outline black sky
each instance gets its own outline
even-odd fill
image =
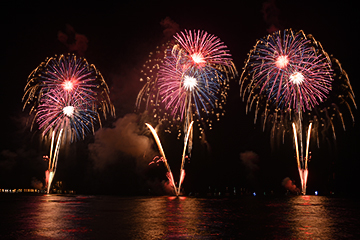
[[[343,1],[280,1],[267,1],[277,8],[267,15],[262,11],[264,1],[220,1],[216,2],[206,1],[119,1],[106,4],[102,2],[67,3],[11,3],[3,9],[1,25],[3,45],[1,71],[2,75],[1,95],[2,121],[0,171],[0,187],[28,188],[33,177],[41,180],[46,167],[40,158],[49,150],[38,139],[36,132],[32,132],[22,124],[27,115],[22,112],[21,100],[28,75],[47,57],[67,52],[67,47],[58,40],[58,31],[66,32],[66,24],[71,25],[76,33],[85,35],[89,42],[84,56],[100,70],[110,87],[118,119],[134,112],[135,98],[142,85],[139,80],[141,67],[148,55],[165,38],[160,21],[169,16],[181,29],[201,29],[217,36],[227,45],[233,57],[235,65],[240,73],[247,54],[258,39],[266,35],[271,23],[282,29],[290,28],[311,34],[319,41],[328,53],[339,59],[348,74],[356,96],[360,95],[357,71],[359,51],[359,19],[356,2],[347,3]],[[295,159],[290,136],[287,142],[271,150],[269,132],[262,132],[261,126],[253,124],[253,112],[245,116],[245,104],[240,101],[238,78],[232,82],[226,109],[227,115],[206,135],[211,151],[195,137],[193,155],[188,166],[184,186],[187,191],[205,191],[209,187],[223,189],[227,186],[245,187],[260,190],[281,189],[281,181],[287,176],[299,183]],[[93,160],[89,156],[88,145],[94,141],[94,136],[89,136],[83,141],[79,141],[60,156],[57,178],[66,182],[67,186],[80,192],[101,193],[112,191],[128,194],[145,194],[149,186],[155,188],[163,178],[164,172],[144,165],[126,153],[118,153],[113,163],[101,170],[94,168]],[[308,185],[310,189],[320,188],[326,191],[333,189],[347,193],[359,183],[357,172],[359,168],[359,113],[355,112],[355,126],[347,122],[347,131],[337,130],[337,142],[331,141],[318,149],[314,146]],[[170,135],[164,144],[169,159],[175,158],[173,168],[176,173],[180,141]],[[252,151],[258,154],[257,169],[249,169],[240,161],[240,153]],[[105,126],[110,127],[117,119],[105,121]]]

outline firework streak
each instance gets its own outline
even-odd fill
[[[167,176],[169,180],[169,181],[173,187],[176,194],[177,196],[177,191],[176,186],[174,181],[172,172],[168,163],[163,149],[159,138],[155,130],[150,124],[146,123],[145,124],[150,130],[152,134],[153,135],[159,149],[162,160],[164,163],[167,169]]]
[[[186,145],[187,141],[189,138],[189,134],[191,131],[193,123],[193,121],[192,121],[187,132],[186,138],[183,151],[181,168],[180,170],[180,174],[179,187],[177,188],[175,183],[174,180],[172,172],[166,158],[165,153],[162,147],[160,139],[155,130],[150,124],[146,123],[145,124],[150,130],[157,144],[161,156],[160,158],[162,162],[164,162],[165,165],[167,169],[167,177],[169,181],[174,189],[176,195],[178,196],[180,193],[181,188],[181,184],[183,181],[185,176],[184,163],[186,149]]]

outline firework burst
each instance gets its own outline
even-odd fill
[[[233,77],[236,73],[236,69],[232,61],[231,56],[227,47],[219,38],[213,35],[209,34],[205,31],[198,30],[196,31],[186,30],[183,32],[178,33],[173,37],[177,40],[178,44],[173,47],[179,51],[178,58],[182,65],[184,65],[187,67],[195,68],[199,71],[206,72],[212,71],[211,67],[217,69],[225,73],[230,73]],[[207,74],[203,75],[206,79]]]
[[[85,99],[90,100],[97,103],[96,111],[102,114],[106,119],[107,112],[114,116],[115,114],[115,110],[110,100],[108,87],[100,72],[96,68],[93,64],[89,64],[86,59],[72,54],[68,55],[62,55],[48,58],[43,62],[29,75],[27,83],[24,90],[25,92],[23,99],[24,105],[23,110],[28,105],[33,105],[30,111],[30,114],[39,104],[42,96],[51,90],[60,88],[65,92],[72,94],[76,91]]]
[[[186,113],[185,109],[194,108],[192,112],[194,118],[202,134],[205,127],[212,128],[212,119],[220,120],[220,116],[224,115],[224,107],[227,97],[227,92],[229,88],[229,79],[232,79],[237,73],[228,49],[219,38],[204,31],[191,31],[185,30],[174,35],[174,39],[157,48],[155,52],[151,52],[149,56],[149,60],[145,62],[142,72],[144,76],[140,81],[147,81],[139,93],[136,103],[137,109],[142,109],[148,112],[156,122],[168,123],[166,131],[170,132],[172,128],[179,129],[183,128],[182,120],[186,119],[185,115]],[[189,101],[181,102],[179,100],[191,95],[192,91],[194,99],[190,102]],[[165,92],[169,88],[181,94],[175,97],[175,93]]]
[[[259,95],[263,95],[283,109],[295,109],[300,107],[303,112],[306,109],[310,110],[316,105],[324,101],[331,90],[331,84],[333,80],[332,75],[331,61],[327,53],[322,49],[321,45],[310,36],[307,37],[302,31],[294,32],[290,29],[283,32],[283,34],[279,31],[269,35],[264,39],[257,41],[246,62],[243,74],[241,79],[247,78],[251,79],[250,83],[244,87],[244,93],[249,92],[249,99]],[[249,76],[243,76],[246,72]]]
[[[255,107],[255,123],[260,115],[264,129],[267,124],[271,127],[271,139],[280,136],[284,140],[286,133],[293,132],[296,151],[296,157],[302,185],[302,191],[305,195],[308,173],[308,165],[310,137],[315,136],[319,147],[319,132],[323,135],[330,129],[336,139],[334,123],[336,115],[345,130],[345,126],[343,116],[339,108],[345,105],[353,118],[351,103],[356,107],[354,96],[348,77],[338,60],[330,56],[325,52],[320,43],[315,40],[312,35],[305,35],[303,31],[294,32],[290,29],[283,32],[276,32],[258,41],[250,52],[240,79],[240,94],[245,102],[245,96],[248,95],[246,102],[246,112]]]
[[[23,98],[24,105],[23,111],[27,105],[31,105],[30,113],[33,117],[31,128],[37,123],[42,133],[43,138],[47,135],[51,137],[50,157],[45,158],[49,161],[49,167],[46,173],[47,188],[49,193],[52,180],[55,175],[60,145],[68,142],[72,142],[78,139],[83,139],[88,132],[94,132],[94,124],[97,123],[101,126],[101,115],[106,118],[108,113],[115,117],[115,112],[109,96],[109,89],[100,72],[96,69],[94,65],[90,64],[83,58],[72,55],[62,55],[49,58],[43,62],[29,75]]]
[[[57,132],[61,129],[65,130],[65,135],[69,136],[72,141],[78,139],[83,139],[88,132],[94,131],[94,123],[98,122],[98,115],[92,106],[93,101],[85,99],[76,91],[72,93],[67,92],[62,89],[54,89],[49,92],[45,93],[40,100],[40,104],[37,109],[35,117],[43,136],[50,132],[50,130]]]
[[[187,153],[191,155],[193,134],[192,128],[195,120],[200,131],[199,139],[204,133],[204,128],[212,129],[212,116],[216,116],[217,121],[224,112],[223,106],[226,102],[229,85],[229,80],[237,74],[236,70],[226,45],[221,42],[219,38],[204,31],[190,31],[186,30],[174,35],[174,40],[162,46],[162,50],[155,53],[158,58],[149,59],[144,66],[143,73],[147,80],[146,83],[139,93],[136,103],[137,108],[140,109],[140,104],[145,103],[145,109],[154,120],[159,123],[167,123],[167,128],[165,131],[171,132],[174,127],[178,129],[178,139],[184,132],[184,148],[180,173],[180,179],[177,194],[181,192],[181,184],[185,177],[184,162]]]
[[[257,52],[264,51],[271,51],[262,48],[267,45],[270,49],[274,49],[263,40],[259,40],[250,52],[245,64],[240,80],[240,95],[243,101],[246,101],[246,114],[253,109],[255,113],[254,124],[260,119],[263,130],[267,127],[271,129],[271,138],[281,137],[283,143],[286,133],[292,131],[292,119],[297,118],[299,105],[303,112],[302,116],[303,122],[307,125],[312,121],[312,135],[316,140],[319,147],[320,138],[327,138],[326,133],[330,130],[332,136],[336,139],[334,122],[338,120],[345,131],[345,121],[342,112],[343,108],[349,111],[352,120],[354,123],[353,108],[356,106],[354,94],[348,76],[337,59],[327,54],[323,49],[320,42],[316,41],[312,35],[305,35],[303,31],[295,32],[291,30],[285,30],[283,35],[279,32],[269,35],[264,39],[269,39],[269,42],[274,42],[274,36],[283,36],[276,45],[282,51],[274,57],[269,56],[266,62],[264,57],[260,62]],[[329,64],[332,68],[324,75],[316,71],[313,75],[309,71],[307,76],[314,76],[315,80],[309,77],[307,84],[314,84],[320,87],[327,86],[327,93],[323,91],[326,96],[311,107],[311,98],[318,98],[315,92],[297,91],[295,90],[306,86],[296,86],[303,85],[305,80],[298,74],[298,80],[295,74],[291,74],[292,69],[299,67],[294,63],[303,64],[313,60],[312,56],[309,60],[304,59],[305,63],[297,61],[292,57],[283,58],[278,65],[283,67],[281,69],[276,67],[276,59],[284,53],[289,51],[285,51],[284,47],[280,48],[282,39],[289,39],[295,36],[301,42],[308,42],[313,49],[325,62],[319,62],[320,67],[311,68],[314,70]],[[261,64],[264,66],[273,66],[269,69],[269,77],[264,77],[266,73],[264,69],[260,68]],[[277,96],[279,88],[271,88],[272,85],[278,86],[281,80],[283,83],[279,98]],[[319,76],[324,76],[325,82],[321,81],[316,82]],[[286,94],[292,97],[286,102],[284,99]],[[300,102],[295,102],[297,95],[302,97]],[[293,46],[303,46],[299,43],[293,43]],[[263,77],[262,83],[256,76]],[[332,79],[329,86],[327,79]],[[272,77],[272,84],[270,84],[270,77]],[[256,49],[261,45],[261,50]],[[310,98],[309,102],[304,101]],[[275,78],[279,81],[274,82]],[[286,80],[287,85],[283,84]],[[291,100],[293,104],[289,104]],[[291,85],[293,89],[289,88]]]
[[[193,112],[200,117],[202,112],[208,113],[213,108],[215,108],[215,104],[217,100],[217,96],[221,89],[221,85],[224,81],[221,73],[212,69],[209,71],[198,71],[194,68],[183,65],[177,63],[178,59],[177,54],[173,54],[175,56],[166,58],[158,74],[158,86],[161,102],[165,103],[165,109],[171,109],[171,114],[176,119],[182,120]],[[206,73],[206,77],[202,76]]]

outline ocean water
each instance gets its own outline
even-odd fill
[[[0,239],[360,239],[360,212],[358,200],[337,197],[315,196],[282,196],[278,197],[258,196],[241,196],[237,198],[218,198],[174,197],[170,196],[154,197],[133,197],[62,195],[29,195],[12,193],[14,194],[0,194]]]

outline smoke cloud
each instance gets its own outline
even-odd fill
[[[262,10],[264,20],[267,26],[267,32],[270,33],[270,34],[279,30],[283,28],[282,27],[279,19],[280,11],[276,5],[275,2],[275,0],[268,0],[263,3]]]
[[[34,177],[33,177],[31,181],[31,185],[33,188],[41,190],[44,189],[43,183]]]
[[[16,164],[17,153],[12,152],[9,150],[4,150],[0,152],[1,158],[4,158],[4,160],[0,160],[0,169],[3,171],[7,171],[7,172],[12,170]]]
[[[66,23],[66,27],[65,32],[59,31],[58,32],[58,40],[62,43],[67,47],[69,52],[74,53],[76,53],[81,56],[84,56],[86,51],[88,47],[88,40],[86,36],[82,34],[78,34],[71,25],[67,24]]]
[[[165,38],[170,39],[175,33],[179,31],[179,24],[178,24],[171,19],[170,17],[167,17],[160,22],[160,23],[163,28],[164,28],[163,33],[165,37]]]
[[[240,159],[247,169],[248,173],[247,178],[251,179],[255,178],[255,174],[259,169],[258,163],[259,161],[259,155],[252,151],[246,151],[242,153],[240,153]]]
[[[125,155],[133,157],[137,160],[137,167],[143,167],[147,165],[152,157],[157,154],[151,148],[153,141],[141,133],[142,126],[139,125],[139,116],[133,113],[126,115],[122,118],[117,119],[112,128],[100,128],[95,134],[95,142],[89,145],[89,150],[95,169],[101,170],[108,166],[117,162],[117,161],[121,161],[121,156]]]
[[[284,189],[286,189],[293,193],[299,193],[300,191],[292,181],[289,177],[287,177],[283,179],[282,182],[282,186],[286,188]]]
[[[252,151],[245,151],[247,152],[240,153],[240,158],[245,166],[250,170],[253,171],[255,171],[259,169],[258,165],[257,165],[259,161],[259,155]]]

